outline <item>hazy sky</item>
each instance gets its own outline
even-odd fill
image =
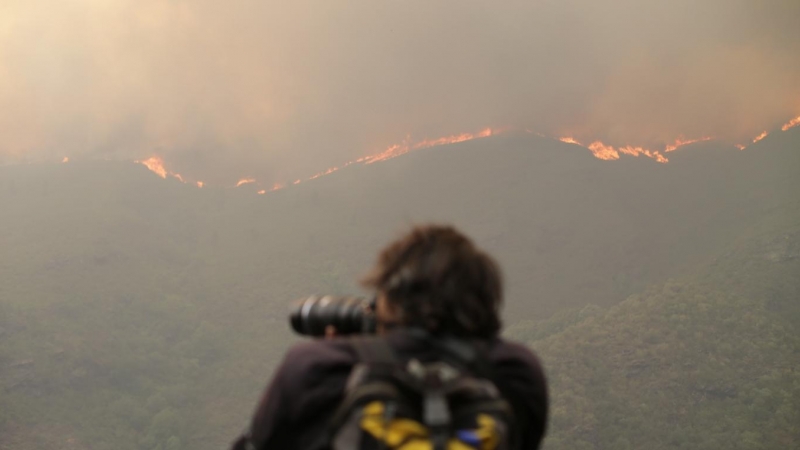
[[[266,182],[295,179],[382,149],[409,136],[414,140],[496,127],[526,128],[550,134],[661,148],[676,137],[716,136],[736,144],[800,114],[800,8],[798,0],[695,0],[385,1],[363,0],[344,1],[172,0],[1,0],[0,5],[0,163],[87,158],[141,159],[160,154],[171,169],[191,178],[229,184],[246,175]]]

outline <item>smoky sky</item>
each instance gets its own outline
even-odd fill
[[[227,184],[247,175],[265,182],[295,179],[382,149],[394,143],[480,130],[489,127],[532,130],[550,135],[660,148],[680,136],[695,138],[710,136],[733,143],[746,142],[761,131],[773,129],[800,113],[800,1],[697,0],[403,1],[343,1],[81,0],[4,0],[0,5],[0,163],[90,159],[139,159],[161,155],[169,168],[189,178]]]

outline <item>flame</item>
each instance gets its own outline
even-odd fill
[[[382,152],[357,159],[354,163],[360,163],[371,164],[379,161],[383,161],[397,157],[412,151],[437,146],[452,144],[480,138],[488,137],[498,133],[501,130],[494,130],[491,128],[486,128],[477,133],[463,133],[455,135],[446,136],[434,139],[428,139],[411,144],[408,138],[402,143],[393,145],[387,148]]]
[[[578,141],[571,137],[562,137],[558,139],[560,140],[560,141],[565,143],[581,145]]]
[[[169,171],[165,168],[163,159],[157,156],[153,156],[143,161],[134,161],[135,163],[139,163],[144,165],[150,170],[155,173],[162,178],[166,179],[168,175],[173,177],[183,183],[187,183],[183,176],[178,173],[173,172]],[[202,187],[203,183],[201,182],[197,182],[198,187]]]
[[[446,136],[434,139],[428,139],[413,143],[409,142],[408,136],[403,143],[393,145],[378,153],[361,157],[350,161],[340,166],[331,167],[323,171],[317,173],[305,179],[305,181],[314,180],[323,176],[328,175],[349,166],[356,164],[371,164],[380,161],[384,161],[404,154],[415,150],[437,146],[457,143],[479,138],[491,136],[502,131],[501,129],[486,128],[476,133],[463,133],[455,135]],[[264,193],[279,190],[287,186],[283,183],[277,183],[269,190],[265,190]],[[240,179],[236,186],[240,186],[244,184],[255,182],[255,179],[250,178]],[[302,183],[304,179],[296,179],[290,184],[295,185]]]
[[[64,158],[63,156],[62,163],[68,163],[69,161],[69,157],[65,156]]]
[[[325,175],[327,175],[336,171],[340,169],[337,167],[331,167],[324,171],[318,173],[308,178],[307,180],[313,180]]]
[[[162,178],[166,178],[167,172],[163,164],[163,160],[158,156],[154,156],[142,161],[135,161],[144,165],[150,170],[155,173]]]
[[[334,166],[304,179],[295,179],[290,185],[297,185],[305,181],[313,180],[340,170],[351,165],[360,164],[369,164],[394,158],[416,150],[462,142],[495,135],[508,129],[486,128],[476,133],[462,133],[414,142],[408,136],[400,143],[394,144],[377,153],[364,156],[348,162],[340,166]],[[666,144],[663,151],[654,151],[638,146],[627,145],[622,147],[615,147],[596,140],[587,146],[571,136],[564,136],[557,139],[565,143],[579,145],[590,150],[596,158],[604,160],[619,160],[621,154],[638,157],[642,155],[664,164],[670,161],[663,155],[686,145],[711,140],[712,136],[694,139],[676,138],[673,143]],[[145,160],[136,162],[144,165],[159,176],[165,178],[169,175],[185,183],[184,177],[177,173],[169,172],[164,166],[163,159],[155,155]],[[785,131],[800,125],[800,116],[797,116],[782,126],[781,130]],[[269,190],[261,189],[256,193],[263,194],[285,188],[288,184],[282,183],[275,183]],[[236,187],[257,182],[255,178],[242,178],[236,183]],[[768,135],[768,131],[764,131],[751,141],[757,143]],[[525,132],[545,137],[542,134],[526,128]],[[201,181],[194,182],[198,188],[204,187],[205,183]],[[744,150],[747,146],[743,144],[736,144],[737,149]],[[69,163],[69,158],[65,156],[61,163]]]
[[[478,134],[465,133],[443,137],[431,140],[424,140],[414,145],[411,149],[417,149],[450,144],[457,143],[479,138],[488,137],[492,135],[492,128],[487,128],[477,133]]]
[[[596,158],[604,160],[615,160],[619,159],[619,153],[611,146],[605,146],[601,141],[596,141],[588,145],[588,147]]]
[[[603,160],[618,160],[620,157],[620,153],[636,157],[643,155],[655,160],[660,163],[667,163],[668,159],[659,152],[646,149],[642,147],[635,147],[630,145],[614,148],[613,146],[604,144],[602,141],[597,140],[585,147],[589,149],[596,158]],[[581,143],[572,137],[566,136],[558,139],[562,142],[584,146]]]
[[[796,126],[800,125],[800,116],[797,116],[791,120],[787,123],[783,125],[781,129],[782,131],[786,131]]]
[[[672,144],[667,144],[664,151],[669,152],[673,151],[682,146],[694,143],[708,141],[712,139],[711,137],[705,137],[697,139],[684,139],[681,137],[676,139]]]

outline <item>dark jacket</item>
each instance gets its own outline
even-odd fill
[[[294,346],[287,354],[258,405],[249,431],[233,444],[232,450],[257,449],[282,449],[311,450],[324,449],[330,419],[342,400],[345,384],[352,368],[358,362],[355,350],[346,338],[307,342]],[[545,431],[548,406],[546,382],[539,360],[524,346],[497,339],[489,345],[488,358],[493,367],[494,381],[513,408],[522,433],[521,440],[523,449],[538,449]],[[396,330],[385,337],[400,359],[414,357],[424,362],[437,360],[437,352],[424,342],[401,330]]]

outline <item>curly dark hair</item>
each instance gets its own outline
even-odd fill
[[[502,278],[498,265],[491,257],[476,247],[471,240],[451,226],[433,225],[415,226],[409,233],[387,246],[380,254],[374,268],[362,281],[363,285],[385,295],[388,302],[400,308],[402,325],[422,327],[435,334],[443,334],[461,337],[490,338],[497,336],[501,327],[499,311],[502,300]]]

